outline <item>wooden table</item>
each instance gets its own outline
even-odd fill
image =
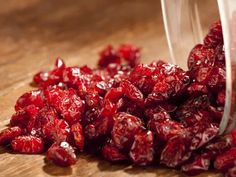
[[[68,66],[88,64],[90,66],[96,66],[97,53],[101,48],[107,44],[111,43],[115,45],[126,42],[130,42],[143,47],[143,62],[146,63],[159,58],[168,58],[168,51],[162,21],[160,3],[158,0],[129,0],[72,0],[68,1],[64,0],[10,0],[8,1],[1,1],[0,12],[0,90],[0,128],[2,129],[8,122],[11,115],[14,111],[13,107],[17,98],[26,91],[32,89],[29,85],[33,75],[36,71],[49,68],[53,65],[55,59],[58,55],[63,58]],[[8,177],[13,176],[27,177],[48,176],[93,176],[97,177],[106,176],[106,177],[141,176],[153,177],[156,176],[175,177],[184,175],[173,170],[159,167],[146,167],[144,168],[125,165],[112,164],[96,157],[84,154],[80,154],[77,164],[71,168],[62,168],[52,165],[44,164],[44,155],[27,155],[13,154],[8,150],[0,148],[0,176]],[[221,175],[208,172],[200,176],[204,177],[209,176],[215,177]]]

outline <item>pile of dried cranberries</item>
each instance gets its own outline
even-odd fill
[[[97,69],[92,69],[87,66],[66,67],[64,62],[59,57],[56,61],[54,68],[50,71],[36,73],[33,79],[39,89],[25,93],[17,100],[14,113],[11,118],[9,127],[0,132],[0,145],[6,145],[10,144],[13,151],[28,154],[37,154],[46,152],[46,159],[60,166],[68,166],[76,163],[76,154],[83,151],[100,154],[106,159],[113,162],[122,161],[128,161],[136,165],[161,164],[178,169],[189,175],[196,175],[213,167],[227,176],[236,176],[236,130],[225,136],[219,136],[218,132],[225,102],[225,59],[221,23],[216,21],[211,27],[202,44],[196,45],[189,54],[188,61],[188,72],[177,66],[160,61],[156,61],[149,64],[139,64],[140,58],[140,49],[130,44],[123,44],[116,50],[110,45],[101,51]]]

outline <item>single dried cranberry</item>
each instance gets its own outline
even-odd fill
[[[197,149],[201,147],[217,136],[219,132],[219,127],[213,124],[205,123],[205,122],[203,123],[199,123],[195,124],[191,127],[188,128],[188,130],[192,135],[191,143],[190,145],[190,149],[193,150]]]
[[[144,166],[151,163],[153,161],[154,157],[154,137],[151,131],[146,131],[148,132],[143,132],[135,135],[133,144],[129,153],[131,159],[134,164]]]
[[[111,63],[115,63],[120,64],[121,62],[121,60],[115,49],[114,49],[112,45],[109,45],[103,49],[100,53],[100,57],[98,62],[98,66],[103,67],[101,68],[105,67],[104,68],[110,64]]]
[[[120,83],[120,87],[122,87],[125,95],[127,97],[131,100],[137,103],[143,103],[144,99],[144,97],[141,91],[128,81],[124,80],[126,81],[124,81]]]
[[[100,106],[102,101],[102,97],[97,94],[99,93],[94,92],[90,92],[86,94],[85,98],[85,102],[87,106],[91,109],[97,107],[99,107]]]
[[[13,126],[15,127],[10,127],[2,130],[0,133],[0,145],[5,145],[10,143],[14,138],[19,136],[23,134],[23,130],[19,127],[17,126]]]
[[[226,77],[226,73],[224,69],[218,67],[214,67],[211,72],[208,81],[207,79],[207,84],[212,91],[217,91],[223,88],[225,88]]]
[[[31,91],[26,93],[19,97],[17,101],[15,106],[15,110],[17,111],[26,107],[29,105],[35,105],[35,106],[40,108],[44,106],[44,102],[42,94],[42,91],[40,90],[33,90],[35,91]]]
[[[215,22],[211,25],[208,33],[204,39],[204,45],[208,47],[212,47],[214,48],[219,44],[223,44],[223,39],[222,28],[221,23],[222,22],[218,21],[216,22]]]
[[[122,150],[124,150],[129,151],[129,150],[131,147],[134,140],[134,136],[143,129],[142,127],[143,125],[141,121],[136,117],[126,113],[122,112],[121,113],[117,113],[116,117],[114,121],[114,125],[111,133],[112,137],[112,139],[116,147]]]
[[[236,148],[232,148],[222,153],[217,156],[215,161],[214,164],[215,169],[216,169],[224,173],[225,172],[231,168],[235,166],[236,152]]]
[[[134,84],[139,90],[146,95],[147,94],[151,93],[156,82],[157,75],[154,74],[156,67],[146,65],[142,64],[138,64],[140,65],[135,66],[133,70],[130,74],[129,79],[133,85]]]
[[[64,69],[63,74],[63,82],[68,84],[72,85],[76,84],[77,80],[79,79],[81,75],[81,71],[79,67],[68,67]]]
[[[74,89],[70,89],[66,91],[65,90],[63,96],[61,97],[58,107],[55,108],[60,112],[60,113],[63,118],[70,124],[76,123],[77,122],[81,120],[81,117],[84,111],[85,105],[84,106],[84,101],[80,99],[80,97],[76,94]]]
[[[210,159],[207,158],[200,155],[197,156],[191,161],[183,165],[182,164],[181,171],[182,171],[188,175],[190,176],[194,176],[199,174],[203,172],[208,170],[210,165]]]
[[[141,54],[140,53],[140,48],[138,48],[134,46],[131,44],[123,44],[119,47],[118,52],[118,53],[120,57],[125,59],[131,66],[134,66],[138,64],[139,63]]]
[[[99,117],[99,118],[90,124],[85,127],[85,136],[89,139],[93,139],[103,136],[108,135],[110,134],[113,127],[114,121],[112,117]]]
[[[68,144],[70,143],[65,142],[62,142],[58,143],[54,143],[48,150],[46,155],[47,159],[57,165],[65,167],[67,166],[74,165],[76,162],[76,156],[74,152],[74,149]]]
[[[179,136],[179,135],[170,139],[167,143],[161,154],[160,161],[160,163],[165,165],[169,167],[178,167],[190,158],[192,152],[189,148],[190,140],[189,138],[183,135]]]
[[[188,57],[188,67],[192,75],[193,74],[194,76],[194,72],[199,69],[199,68],[205,66],[203,67],[213,66],[215,61],[214,60],[214,50],[209,48],[207,48],[201,44],[197,44],[191,51]]]
[[[182,93],[186,90],[189,83],[190,83],[190,79],[187,73],[179,67],[175,65],[169,64],[163,64],[157,68],[155,72],[157,75],[157,80],[153,88],[152,93],[148,95],[148,99],[152,101],[152,100],[156,102],[161,102],[169,100],[171,98],[182,95]]]
[[[54,121],[46,123],[42,128],[42,132],[45,138],[52,141],[53,142],[58,142],[67,140],[67,138],[70,132],[70,128],[68,124],[65,120],[59,119],[55,119]]]
[[[55,109],[55,108],[48,106],[44,106],[43,108],[39,110],[38,118],[37,121],[39,121],[39,122],[42,126],[49,122],[53,122],[55,119],[59,119],[59,117]]]
[[[126,155],[121,152],[120,151],[117,147],[115,147],[113,142],[112,141],[111,139],[110,141],[109,141],[103,146],[102,150],[102,154],[104,158],[112,162],[122,161],[127,160],[127,155]]]
[[[33,136],[29,135],[31,136],[19,136],[14,139],[11,143],[11,145],[14,151],[16,152],[28,154],[35,154],[42,153],[44,150],[44,143],[42,139],[38,137]]]
[[[22,128],[27,128],[30,132],[34,125],[34,122],[38,114],[39,108],[33,105],[29,105],[25,107],[25,108],[20,110],[13,114],[10,121],[10,125],[13,126],[18,126]]]
[[[76,146],[80,151],[83,151],[84,149],[84,141],[85,141],[84,139],[83,128],[80,123],[75,123],[77,124],[73,124],[71,127],[71,133],[73,134],[73,138]]]
[[[163,120],[159,119],[160,117],[155,118],[157,119],[151,119],[148,123],[147,127],[152,131],[154,132],[158,139],[162,140],[163,141],[167,141],[173,137],[177,135],[185,133],[185,129],[184,129],[183,125],[176,121],[171,120]],[[163,118],[165,119],[167,117]]]
[[[63,60],[59,58],[57,58],[55,62],[54,69],[50,71],[46,72],[38,72],[38,73],[34,75],[33,80],[35,83],[44,88],[49,87],[47,86],[58,84],[62,79],[62,75],[63,71],[65,68],[65,64]]]

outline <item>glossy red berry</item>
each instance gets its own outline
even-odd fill
[[[76,156],[74,150],[69,143],[65,142],[62,142],[58,143],[54,143],[48,150],[46,155],[47,159],[48,160],[59,166],[63,166],[64,167],[68,166],[73,165],[76,163]]]
[[[14,139],[11,143],[11,144],[13,151],[26,154],[38,154],[43,152],[44,150],[44,143],[42,139],[38,137],[33,136],[29,135],[31,136],[19,136]]]
[[[17,137],[23,134],[23,130],[20,127],[16,126],[15,127],[11,127],[4,129],[0,132],[0,145],[6,145],[10,143],[11,143],[12,140]]]
[[[151,163],[153,161],[154,157],[154,136],[152,132],[150,131],[146,131],[148,132],[143,132],[135,135],[133,144],[130,150],[129,155],[131,159],[134,164],[144,166]]]

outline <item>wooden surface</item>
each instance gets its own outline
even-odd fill
[[[30,84],[33,74],[37,71],[48,68],[53,65],[54,60],[58,56],[63,58],[68,66],[87,64],[90,66],[96,66],[97,52],[105,45],[111,43],[115,45],[126,42],[131,42],[143,47],[143,62],[146,63],[158,58],[168,58],[168,51],[162,21],[160,5],[158,0],[113,0],[50,0],[14,0],[2,1],[0,7],[0,100],[0,129],[4,128],[8,123],[10,117],[13,112],[13,107],[17,98],[26,91],[31,89]],[[13,176],[29,177],[46,176],[81,176],[108,177],[139,176],[154,177],[158,176],[172,177],[185,176],[173,170],[165,168],[155,167],[148,167],[144,168],[125,165],[113,164],[105,161],[100,158],[84,154],[80,154],[77,164],[71,168],[62,168],[44,163],[44,155],[28,155],[12,154],[9,150],[0,148],[0,176],[8,177]],[[201,177],[214,176],[221,176],[210,172],[201,175]]]

